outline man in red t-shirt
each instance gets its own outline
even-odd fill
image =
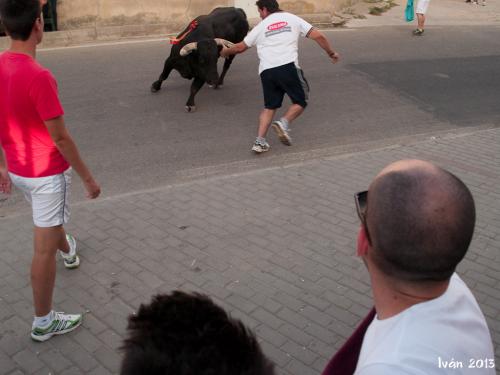
[[[35,60],[37,46],[43,38],[43,23],[40,0],[0,0],[0,17],[11,40],[11,47],[0,56],[0,192],[9,194],[13,183],[21,191],[32,206],[34,226],[34,252],[31,268],[31,277],[35,315],[30,336],[37,341],[45,341],[53,336],[71,331],[80,325],[82,320],[82,314],[64,314],[51,310],[56,271],[55,254],[60,250],[66,268],[72,269],[79,266],[80,261],[76,251],[76,241],[74,237],[66,233],[63,226],[69,220],[68,193],[73,168],[82,180],[89,198],[93,199],[99,196],[100,188],[80,156],[77,147],[66,129],[63,117],[64,112],[58,97],[57,84],[52,74]]]

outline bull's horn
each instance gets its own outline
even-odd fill
[[[182,47],[182,48],[180,51],[180,56],[186,56],[192,52],[192,51],[197,49],[197,42],[191,42]]]
[[[218,46],[219,45],[224,46],[228,48],[232,47],[235,44],[227,40],[220,38],[215,38],[215,40]]]

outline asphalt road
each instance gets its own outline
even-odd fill
[[[173,72],[159,93],[151,94],[149,87],[160,73],[170,47],[167,41],[149,41],[40,51],[37,58],[54,73],[58,80],[67,124],[85,159],[102,185],[103,197],[143,190],[216,174],[232,173],[272,166],[284,166],[312,158],[374,148],[442,134],[446,132],[465,132],[477,127],[498,127],[500,123],[500,109],[498,96],[500,85],[500,28],[492,26],[475,27],[429,27],[424,37],[411,37],[409,27],[381,27],[325,31],[333,45],[342,55],[342,61],[334,66],[313,41],[301,41],[300,62],[312,89],[309,108],[292,127],[293,147],[282,146],[272,132],[269,136],[271,152],[255,156],[250,150],[256,131],[258,115],[263,105],[256,52],[251,50],[235,59],[223,88],[216,90],[204,86],[196,98],[197,113],[184,113],[184,107],[191,83]],[[0,215],[5,216],[27,211],[28,207],[17,193],[0,203]],[[80,182],[75,176],[72,202],[85,200]]]

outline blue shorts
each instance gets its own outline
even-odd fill
[[[285,92],[289,96],[293,104],[297,104],[304,108],[307,106],[309,87],[307,80],[305,78],[302,70],[296,67],[294,62],[262,71],[260,75],[264,94],[264,104],[266,109],[276,109],[281,107]]]

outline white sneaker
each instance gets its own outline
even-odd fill
[[[70,248],[70,251],[67,253],[60,251],[60,253],[64,261],[64,263],[65,267],[69,269],[73,269],[78,267],[80,263],[80,260],[76,252],[76,240],[72,235],[68,234],[66,234],[66,238]]]
[[[289,134],[289,130],[285,128],[285,127],[281,121],[277,120],[278,121],[273,121],[272,126],[273,128],[276,132],[280,140],[284,145],[291,146],[292,144],[292,140]]]
[[[269,151],[270,147],[268,143],[265,140],[264,142],[256,140],[251,150],[257,153],[262,153],[268,151]]]
[[[33,340],[42,342],[48,340],[53,336],[63,334],[71,331],[77,328],[82,322],[82,318],[83,318],[81,314],[65,314],[62,312],[54,312],[53,314],[54,316],[51,322],[45,327],[33,326],[31,332],[31,336]]]

